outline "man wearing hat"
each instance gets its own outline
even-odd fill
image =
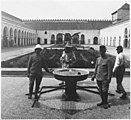
[[[126,99],[127,95],[126,91],[124,89],[122,84],[124,72],[125,72],[125,66],[126,58],[123,52],[123,47],[122,46],[118,46],[116,50],[117,50],[118,55],[116,57],[115,64],[113,70],[114,76],[115,74],[117,84],[117,88],[116,92],[119,93],[123,93],[123,95],[119,98],[123,99]]]
[[[32,94],[34,85],[34,81],[36,82],[35,89],[35,99],[39,98],[38,97],[37,95],[39,88],[39,87],[41,83],[43,73],[42,72],[42,68],[43,68],[47,71],[45,72],[50,72],[46,66],[46,65],[42,56],[40,53],[41,53],[42,48],[40,44],[37,44],[35,47],[35,54],[31,55],[28,62],[27,76],[29,77],[29,94],[28,98],[30,99],[32,98]]]
[[[60,56],[60,60],[62,64],[62,68],[71,68],[75,62],[76,61],[76,57],[74,51],[73,53],[73,48],[72,47],[69,43],[68,41],[67,44],[65,46],[65,50],[63,52],[61,58]],[[62,82],[58,85],[62,85],[65,83],[63,82]]]
[[[69,43],[68,41],[67,44],[65,46],[65,50],[64,50],[62,55],[60,59],[62,63],[62,68],[71,68],[73,64],[76,60],[76,57],[73,51],[72,47]]]

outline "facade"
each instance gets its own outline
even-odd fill
[[[2,11],[1,17],[2,15],[1,22],[2,22],[1,25],[1,47],[4,48],[9,47],[22,46],[33,45],[35,43],[36,35],[36,30],[32,29],[30,26],[26,26],[22,21],[22,20],[7,13],[3,12]]]
[[[130,11],[129,4],[125,3],[127,4],[125,4],[119,9],[113,13],[112,14],[112,24],[109,26],[100,30],[100,44],[102,44],[108,46],[116,46],[120,45],[124,47],[125,48],[130,48],[130,13],[129,13]]]
[[[96,20],[28,20],[26,21],[27,20],[23,21],[25,24],[25,25],[32,26],[32,28],[36,30],[37,36],[41,41],[42,44],[63,44],[67,41],[71,42],[73,44],[99,44],[99,41],[100,29],[109,26],[112,22],[113,21],[99,20],[100,21]]]
[[[15,47],[32,45],[37,43],[46,44],[64,44],[68,41],[73,44],[102,44],[112,46],[122,45],[123,46],[129,48],[130,38],[130,32],[129,21],[130,23],[129,14],[129,4],[126,3],[118,10],[113,13],[112,14],[112,20],[60,20],[22,20],[16,17],[2,11],[1,17],[2,16],[1,22],[2,20],[1,27],[1,44],[2,48],[11,47]]]

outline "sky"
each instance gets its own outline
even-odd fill
[[[130,3],[129,0],[1,0],[1,10],[10,14],[23,20],[28,19],[105,19],[111,20],[112,18],[111,13],[115,12],[118,9],[124,4],[126,3]]]

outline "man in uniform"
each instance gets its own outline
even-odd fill
[[[107,109],[109,107],[108,102],[108,94],[109,84],[111,80],[112,74],[112,66],[110,58],[105,54],[106,52],[106,48],[103,44],[101,47],[100,45],[100,56],[101,57],[97,58],[95,66],[95,71],[93,76],[91,80],[94,81],[94,78],[96,78],[99,91],[100,96],[102,101],[100,102],[102,103],[98,103],[97,106],[101,106],[105,109]]]
[[[42,68],[43,68],[47,71],[45,72],[52,72],[50,71],[49,71],[44,60],[42,55],[40,54],[42,49],[41,45],[37,44],[35,47],[35,54],[31,55],[28,62],[27,77],[29,77],[29,94],[28,99],[31,99],[32,98],[32,94],[34,85],[35,80],[36,81],[35,90],[35,99],[39,98],[38,97],[37,95],[39,88],[39,87],[41,83],[43,74],[42,72]]]

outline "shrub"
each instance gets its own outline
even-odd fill
[[[93,68],[95,67],[95,63],[97,58],[98,57],[100,56],[99,52],[95,50],[92,48],[91,48],[87,50],[79,50],[75,49],[76,61],[76,63],[71,67],[78,68]],[[41,53],[44,57],[46,63],[49,68],[60,68],[61,66],[60,58],[62,54],[63,50],[61,49],[57,50],[59,49],[43,49]],[[3,67],[14,68],[12,67],[17,68],[27,68],[27,66],[29,58],[30,55],[34,54],[35,53],[30,53],[30,54],[19,57],[15,58],[11,60],[5,61],[2,62],[1,66]],[[115,61],[115,56],[109,55],[107,56],[111,57],[112,65],[114,65]],[[126,67],[129,68],[130,66],[130,62],[128,61],[126,61]]]

